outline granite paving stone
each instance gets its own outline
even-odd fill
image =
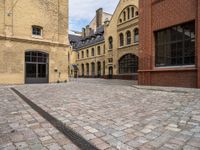
[[[63,139],[57,142],[51,133],[51,131],[56,131],[57,135],[60,132],[51,125],[51,124],[44,119],[28,105],[16,95],[11,91],[9,87],[3,86],[5,87],[0,87],[0,143],[0,150],[46,150],[53,149],[51,150],[63,149],[67,148],[62,146],[65,144],[69,144],[72,146],[67,150],[78,150],[77,146],[74,145],[70,140],[65,137],[60,133]],[[62,142],[66,140],[68,142]]]
[[[181,149],[186,150],[191,149],[200,149],[200,137],[199,133],[200,129],[200,90],[194,89],[167,87],[154,87],[138,86],[132,81],[93,79],[74,79],[67,83],[34,85],[22,85],[12,86],[33,102],[76,132],[83,136],[85,139],[94,144],[100,149],[111,149],[132,150],[139,149],[150,150],[158,149],[162,150]],[[26,104],[15,98],[8,88],[5,87],[1,89],[7,92],[1,92],[1,102],[5,110],[0,110],[0,114],[6,112],[10,109],[13,114],[8,113],[7,122],[3,121],[5,118],[0,115],[0,134],[6,135],[11,133],[13,129],[19,132],[19,141],[11,140],[9,136],[1,139],[0,142],[2,147],[15,145],[15,143],[26,142],[29,147],[30,142],[24,141],[25,137],[31,138],[27,134],[23,134],[22,130],[26,128],[33,132],[26,132],[34,136],[33,145],[41,144],[43,148],[51,149],[55,148],[60,149],[66,149],[72,146],[69,142],[60,137],[61,141],[56,140],[58,137],[59,131],[45,123],[45,120],[29,108]],[[6,107],[8,103],[12,103],[12,107]],[[40,140],[47,140],[45,143]],[[53,138],[51,140],[49,136]]]

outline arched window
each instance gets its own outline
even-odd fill
[[[78,52],[78,59],[80,59],[80,54]]]
[[[94,48],[92,48],[91,55],[94,56]]]
[[[124,46],[124,37],[123,33],[120,33],[119,37],[120,41],[120,47]]]
[[[123,56],[119,61],[119,74],[135,73],[137,73],[138,69],[138,57],[135,55],[131,54],[127,54]]]
[[[126,20],[126,11],[123,12],[123,18],[125,22]]]
[[[109,49],[113,49],[113,38],[110,36],[108,40],[109,44]]]
[[[132,19],[134,16],[134,7],[132,7],[131,9]]]
[[[134,31],[134,43],[138,43],[139,41],[139,29],[137,27]]]
[[[132,32],[128,31],[126,33],[126,41],[127,45],[130,45],[131,43],[131,33]]]
[[[88,58],[89,56],[89,50],[87,48],[86,54]]]
[[[82,78],[84,75],[84,64],[82,64],[81,66],[82,74]]]

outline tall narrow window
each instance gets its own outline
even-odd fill
[[[86,68],[87,72],[86,70],[87,73],[88,78],[89,76],[89,63],[86,64]]]
[[[82,58],[84,58],[84,51],[82,51]]]
[[[91,55],[94,56],[94,48],[92,48]]]
[[[95,74],[95,63],[93,61],[91,64],[91,74],[94,78]]]
[[[101,47],[99,46],[97,47],[98,55],[101,55]]]
[[[108,40],[109,40],[109,49],[113,49],[113,38],[110,36]]]
[[[124,46],[124,37],[123,33],[120,33],[119,37],[120,41],[120,47]]]
[[[138,43],[139,41],[139,29],[137,27],[134,31],[134,43]]]
[[[87,48],[86,54],[88,58],[89,56],[89,50]]]
[[[155,32],[155,37],[156,55],[155,62],[157,67],[168,66],[177,66],[190,65],[194,65],[195,63],[195,20],[191,22],[186,23],[176,26],[174,26],[170,28]]]
[[[127,31],[126,36],[126,41],[127,45],[130,45],[131,43],[131,32],[129,31]]]
[[[130,18],[130,8],[128,6],[127,10],[128,16],[128,21]]]
[[[134,7],[131,7],[131,13],[133,19],[134,16]]]
[[[84,75],[84,64],[81,65],[82,73],[82,78]]]
[[[126,21],[126,11],[124,11],[123,14],[124,21]]]

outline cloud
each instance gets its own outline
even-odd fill
[[[81,30],[81,28],[88,24],[90,24],[89,23],[95,15],[97,9],[102,7],[103,8],[105,12],[112,13],[115,9],[119,1],[120,0],[69,0],[69,17],[70,21],[69,22],[69,26],[70,30]]]

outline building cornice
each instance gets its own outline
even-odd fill
[[[48,40],[38,39],[34,39],[24,38],[13,36],[7,36],[0,34],[0,40],[8,40],[18,42],[22,42],[36,44],[40,44],[54,46],[64,47],[68,47],[71,45],[62,43],[57,42],[53,42]]]

